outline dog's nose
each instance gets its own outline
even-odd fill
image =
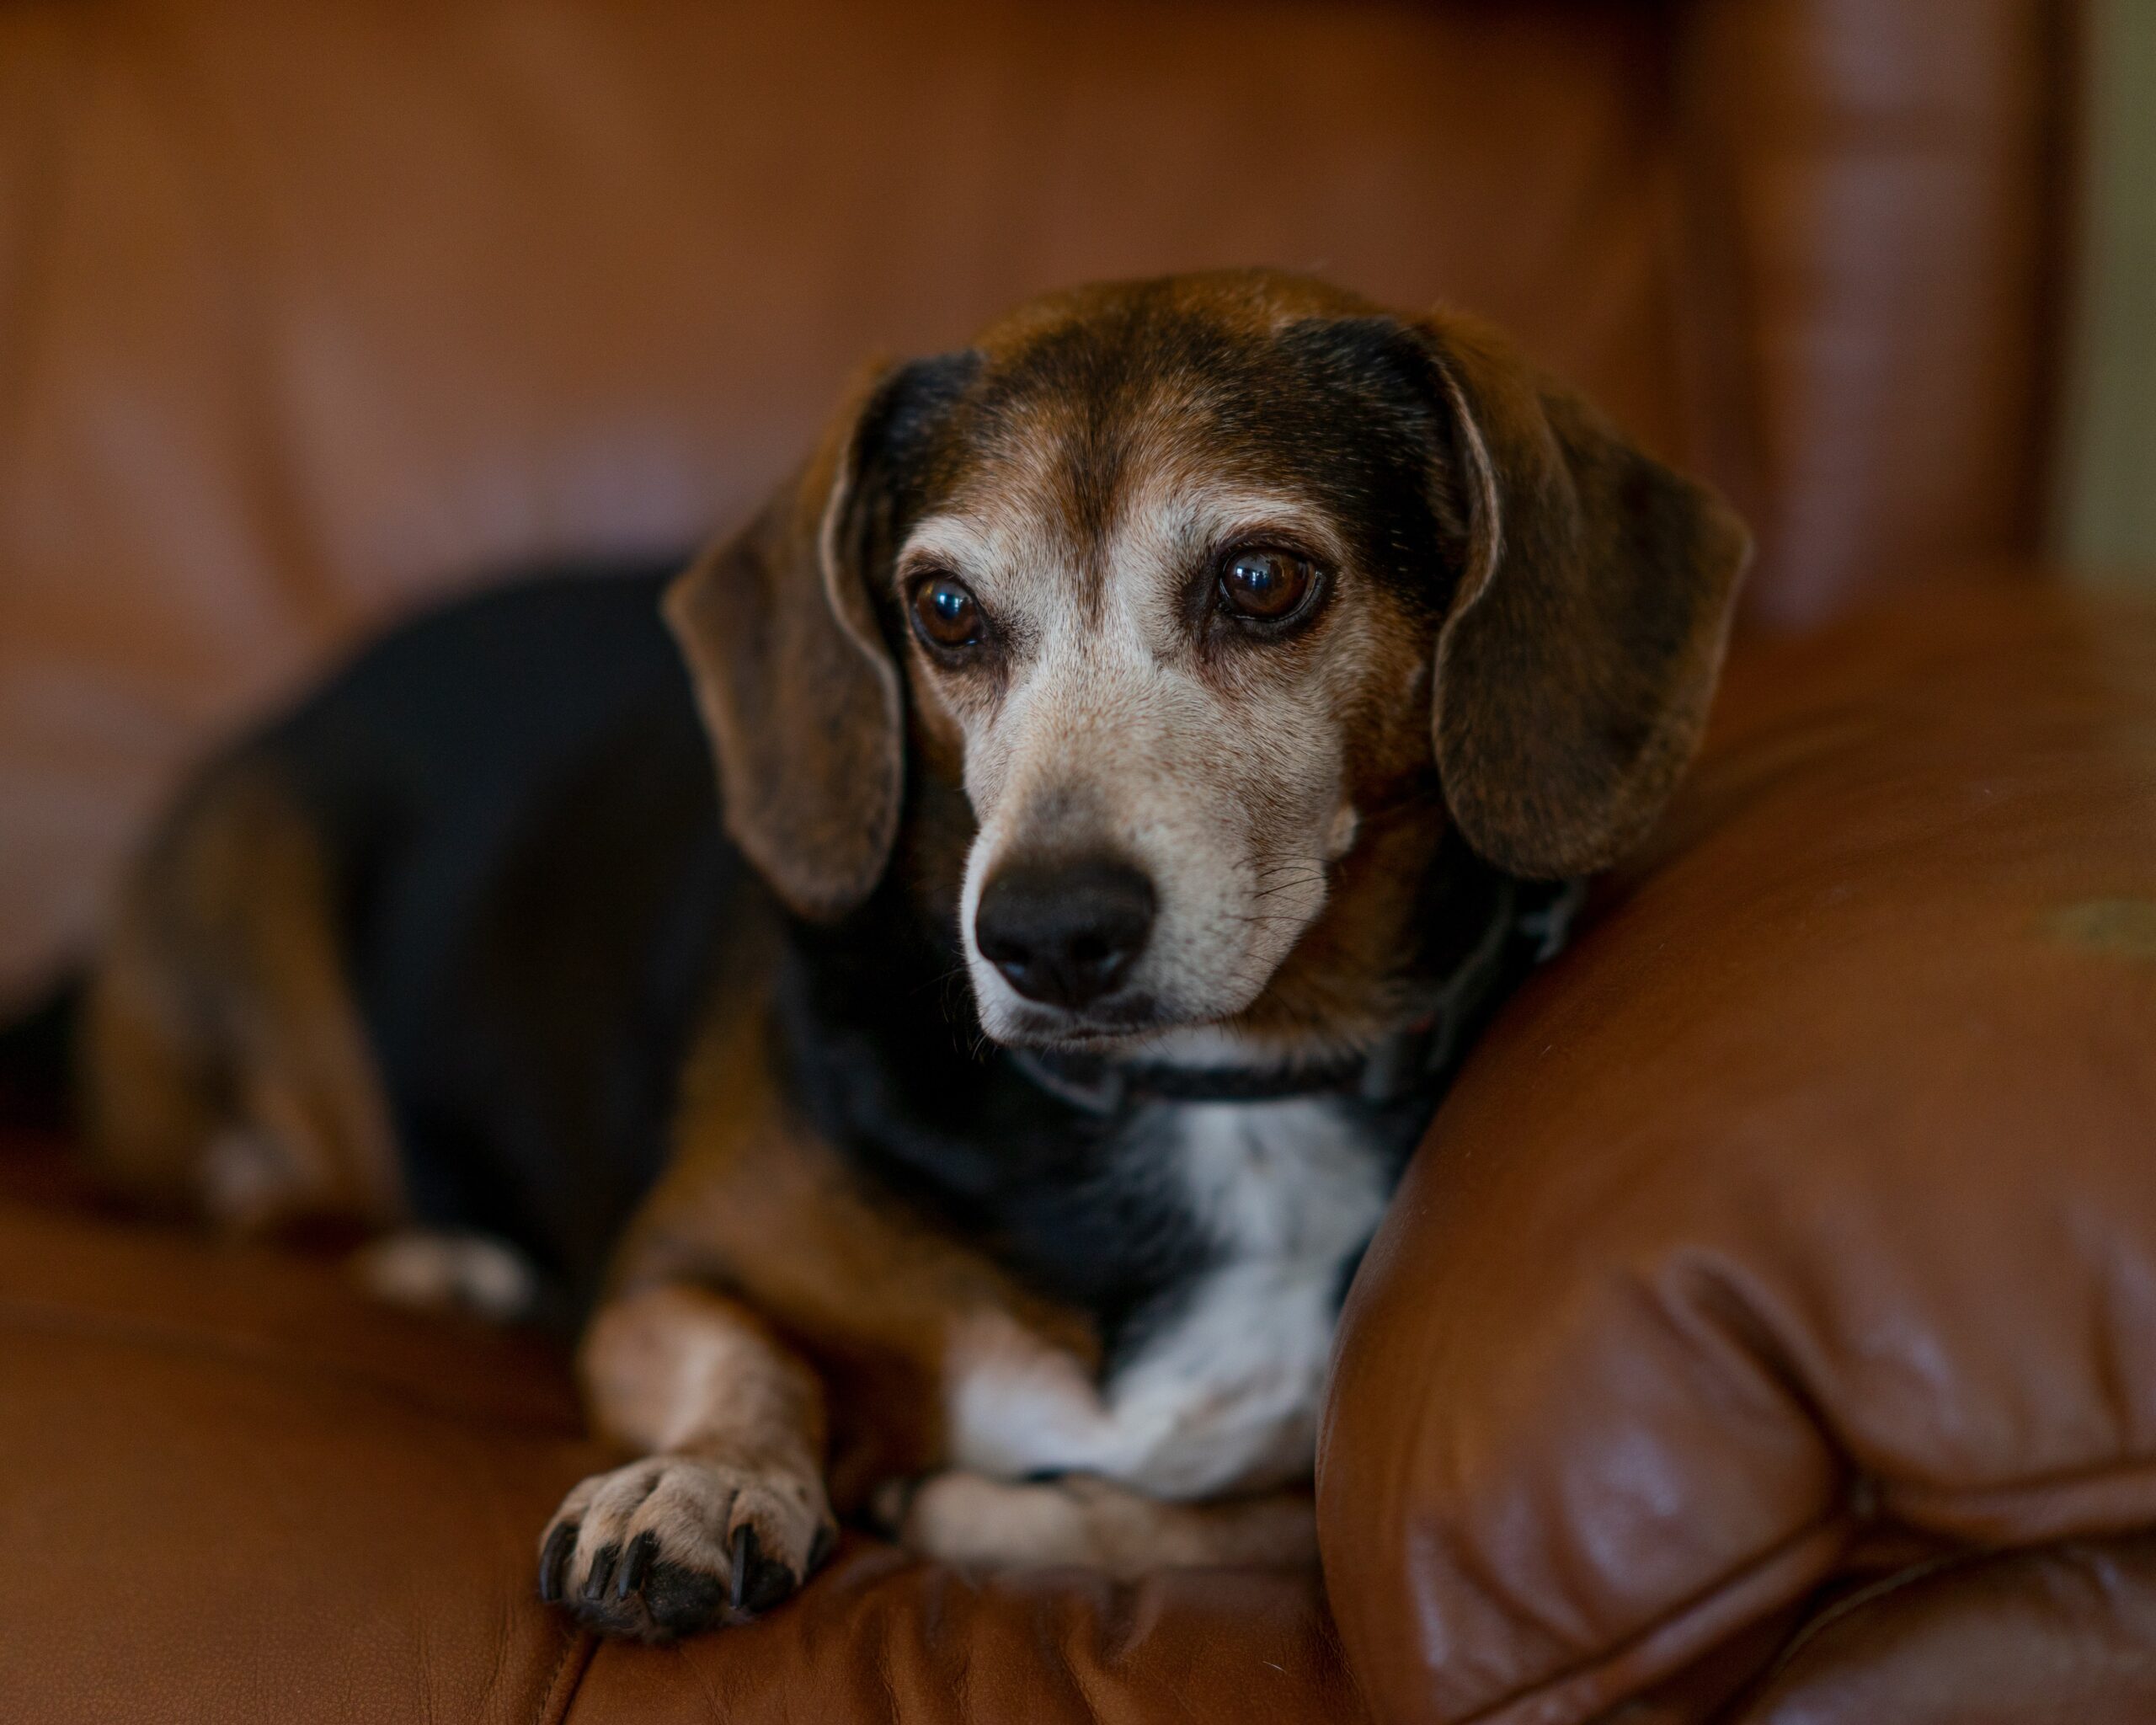
[[[1115,990],[1145,944],[1155,913],[1155,893],[1146,875],[1120,862],[1094,860],[1072,863],[1012,865],[996,873],[985,886],[975,911],[974,929],[978,948],[1017,991],[1032,1000],[1076,1009]]]

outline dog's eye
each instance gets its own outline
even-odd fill
[[[1223,565],[1218,585],[1224,603],[1237,615],[1260,621],[1278,621],[1294,612],[1309,594],[1314,578],[1313,566],[1305,559],[1282,552],[1268,550],[1249,550],[1234,553]]]
[[[985,622],[979,603],[965,585],[949,576],[941,576],[922,583],[914,594],[911,611],[916,630],[928,644],[948,649],[978,644],[985,636]]]

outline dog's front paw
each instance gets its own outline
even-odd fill
[[[585,1479],[568,1493],[542,1539],[538,1589],[547,1602],[563,1604],[586,1624],[603,1632],[664,1642],[718,1622],[744,1620],[781,1603],[824,1560],[836,1535],[823,1482],[811,1471],[734,1465],[720,1457],[664,1454]]]

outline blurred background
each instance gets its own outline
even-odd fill
[[[1078,280],[1257,261],[1310,269],[1403,307],[1447,301],[1485,313],[1604,402],[1644,442],[1723,486],[1760,534],[1748,628],[1817,628],[1884,590],[1941,579],[2025,580],[2068,558],[2120,581],[2156,560],[2149,435],[2156,408],[2156,8],[2132,0],[1100,0],[1057,7],[856,0],[20,0],[0,8],[0,1007],[26,999],[83,941],[124,852],[187,761],[318,670],[358,634],[430,597],[542,557],[684,546],[737,520],[798,457],[849,372],[869,355],[942,349],[1023,296]]]
[[[2069,403],[2060,467],[2059,503],[2050,526],[2054,542],[2085,575],[2156,591],[2156,8],[2142,0],[2091,0],[2079,63],[2087,115],[2079,139],[2080,221],[2073,238],[2077,291],[2072,305]]]

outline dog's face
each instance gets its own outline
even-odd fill
[[[978,827],[966,858],[958,918],[983,1025],[999,1041],[1069,1044],[1230,1019],[1248,1008],[1328,901],[1331,868],[1355,846],[1365,797],[1433,777],[1427,716],[1431,646],[1458,526],[1438,520],[1426,453],[1437,429],[1393,354],[1396,331],[1354,320],[1313,319],[1280,328],[1165,293],[1091,303],[981,356],[937,423],[934,488],[899,538],[888,574],[926,750],[960,777]]]
[[[1416,1004],[1400,978],[1418,951],[1417,889],[1449,815],[1493,861],[1550,875],[1597,865],[1646,823],[1689,753],[1710,686],[1743,538],[1713,499],[1630,450],[1470,328],[1405,321],[1297,278],[1250,273],[1089,290],[1027,307],[963,353],[885,372],[846,410],[819,461],[761,523],[686,576],[671,611],[698,673],[737,838],[799,911],[827,917],[862,900],[889,862],[910,747],[917,792],[960,785],[973,826],[949,889],[983,1027],[1011,1044],[1107,1046],[1189,1026],[1230,1024],[1307,1044],[1367,1039]]]

